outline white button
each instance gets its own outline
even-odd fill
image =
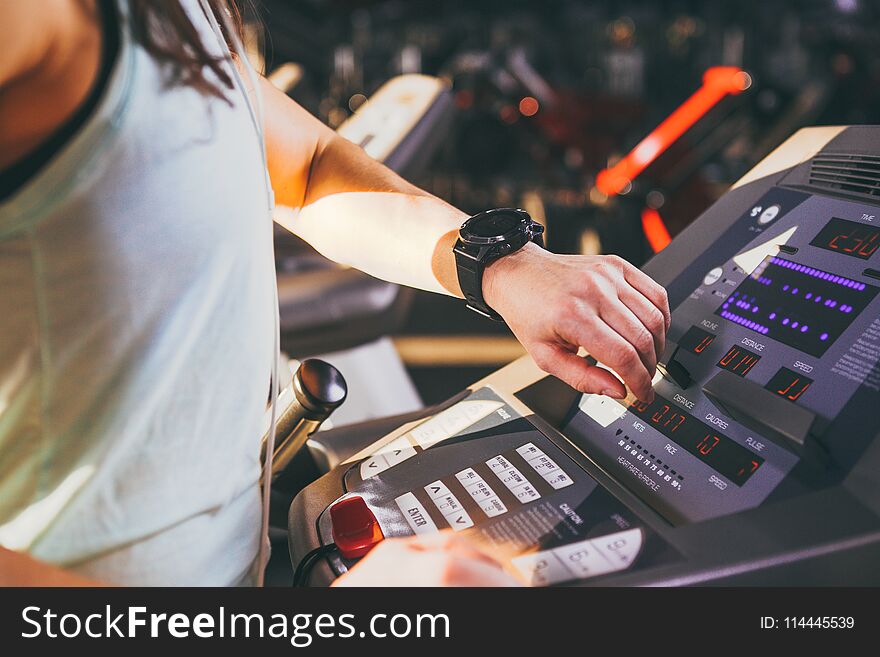
[[[456,474],[456,477],[462,485],[466,487],[474,483],[483,480],[472,468],[467,468],[463,470]]]
[[[559,470],[557,464],[551,459],[545,455],[541,455],[527,462],[540,475],[545,478],[550,475],[555,471]]]
[[[438,480],[424,487],[425,490],[432,499],[440,498],[452,494],[443,482]]]
[[[572,579],[571,574],[550,550],[522,555],[514,558],[510,561],[521,575],[525,584],[532,586],[543,586],[557,583]]]
[[[584,579],[624,569],[632,563],[640,550],[643,532],[639,529],[632,529],[597,538],[585,540],[544,551],[521,555],[510,560],[527,584],[538,586],[557,583],[576,578]]]
[[[712,285],[720,279],[723,274],[723,269],[720,267],[716,267],[709,271],[705,276],[703,280],[704,285]]]
[[[525,483],[528,483],[528,481],[517,468],[512,467],[497,475],[503,484],[511,490]]]
[[[424,508],[412,492],[408,492],[394,499],[397,505],[413,532],[417,534],[428,534],[438,531],[436,526]]]
[[[461,505],[456,497],[453,494],[449,494],[443,497],[436,498],[432,500],[435,505],[444,517],[462,510]]]
[[[527,461],[528,461],[534,458],[545,455],[544,453],[532,443],[528,443],[516,449],[516,451]]]
[[[640,552],[642,543],[642,530],[636,528],[597,538],[591,539],[591,543],[618,569],[626,568],[633,562]]]
[[[466,400],[454,405],[427,420],[410,431],[411,435],[419,446],[426,449],[455,435],[467,429],[503,406],[503,402],[498,402],[486,400]]]
[[[561,470],[557,470],[557,471],[544,478],[555,490],[559,490],[573,484],[573,480],[564,472]]]
[[[365,480],[382,472],[390,467],[387,462],[384,456],[380,454],[375,454],[361,464],[360,471],[361,479]]]
[[[761,225],[765,225],[769,223],[775,219],[779,213],[781,209],[779,205],[775,204],[766,208],[761,214],[757,222]]]
[[[412,446],[406,436],[400,436],[380,449],[379,453],[386,459],[389,467],[392,467],[416,455],[416,451]]]
[[[525,483],[511,491],[515,496],[524,504],[540,498],[541,496],[533,487],[530,483]]]
[[[484,480],[480,480],[472,483],[466,487],[467,492],[477,501],[485,499],[489,499],[496,496],[495,492],[492,489]]]
[[[588,540],[559,547],[552,550],[553,554],[568,568],[573,575],[579,578],[589,578],[617,570]]]
[[[512,467],[509,461],[504,457],[499,455],[485,462],[490,469],[491,469],[493,473],[498,474]]]
[[[579,408],[587,415],[603,427],[607,428],[610,424],[619,419],[626,413],[626,406],[609,397],[600,395],[584,394],[579,403]]]
[[[478,503],[483,512],[490,518],[507,513],[507,508],[496,495],[487,499],[478,500]]]
[[[444,516],[451,528],[455,531],[460,531],[472,527],[474,523],[468,514],[463,509],[460,512],[446,516]]]

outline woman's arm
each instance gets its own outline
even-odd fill
[[[279,209],[275,216],[281,224],[304,239],[330,259],[358,268],[379,278],[426,290],[461,296],[451,255],[458,227],[466,217],[461,211],[412,185],[367,155],[362,149],[338,135],[264,80],[263,85],[269,169]]]
[[[279,222],[333,260],[356,267],[376,277],[427,290],[461,296],[453,254],[457,231],[466,214],[410,184],[333,132],[263,79],[268,163],[277,204],[282,207],[276,216]],[[599,392],[621,398],[627,394],[622,383],[607,370],[592,366],[576,355],[580,346],[615,371],[641,400],[653,399],[651,382],[669,323],[669,310],[665,290],[632,265],[614,256],[558,256],[531,245],[510,256],[500,259],[488,267],[483,281],[485,301],[501,314],[540,367],[584,392]]]

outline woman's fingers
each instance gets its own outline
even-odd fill
[[[440,584],[444,586],[516,586],[517,582],[504,571],[502,565],[479,544],[448,530],[432,534],[414,536],[405,540],[407,547],[432,561]]]
[[[431,551],[438,550],[448,552],[460,557],[482,562],[496,568],[501,568],[500,563],[479,545],[456,534],[450,530],[424,535],[417,535],[407,539],[407,547],[419,551]]]
[[[632,336],[623,337],[600,318],[594,317],[583,321],[570,324],[568,328],[572,335],[561,336],[566,340],[583,346],[597,360],[613,369],[640,400],[647,401],[653,400],[652,377],[642,359],[639,352],[629,339],[637,340]],[[653,343],[649,348],[653,352]]]
[[[482,550],[479,545],[453,533],[449,530],[430,535],[421,535],[404,538],[389,538],[379,544],[346,574],[335,581],[334,586],[516,586],[517,582],[505,572],[502,565]]]
[[[533,349],[532,356],[538,366],[552,374],[577,390],[586,393],[597,393],[620,399],[626,397],[626,391],[623,383],[609,371],[603,368],[592,365],[584,358],[561,346],[553,344],[541,344]]]
[[[441,565],[444,569],[444,580],[440,583],[445,586],[462,587],[484,586],[497,587],[514,587],[520,585],[513,578],[499,567],[487,564],[483,561],[466,558],[454,558],[450,560],[444,560]]]

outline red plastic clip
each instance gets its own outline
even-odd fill
[[[369,552],[375,545],[384,540],[384,536],[376,518],[363,499],[358,496],[351,496],[337,502],[330,507],[330,512],[333,540],[343,557],[349,559],[360,558]]]

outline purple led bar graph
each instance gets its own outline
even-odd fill
[[[717,315],[735,324],[788,345],[813,356],[821,356],[840,336],[878,294],[878,288],[860,281],[776,256],[770,256],[728,296],[716,311]]]
[[[861,291],[865,290],[866,286],[865,284],[844,277],[803,265],[798,264],[778,257],[771,257],[770,264],[793,270],[818,279],[828,281],[835,284]]]

